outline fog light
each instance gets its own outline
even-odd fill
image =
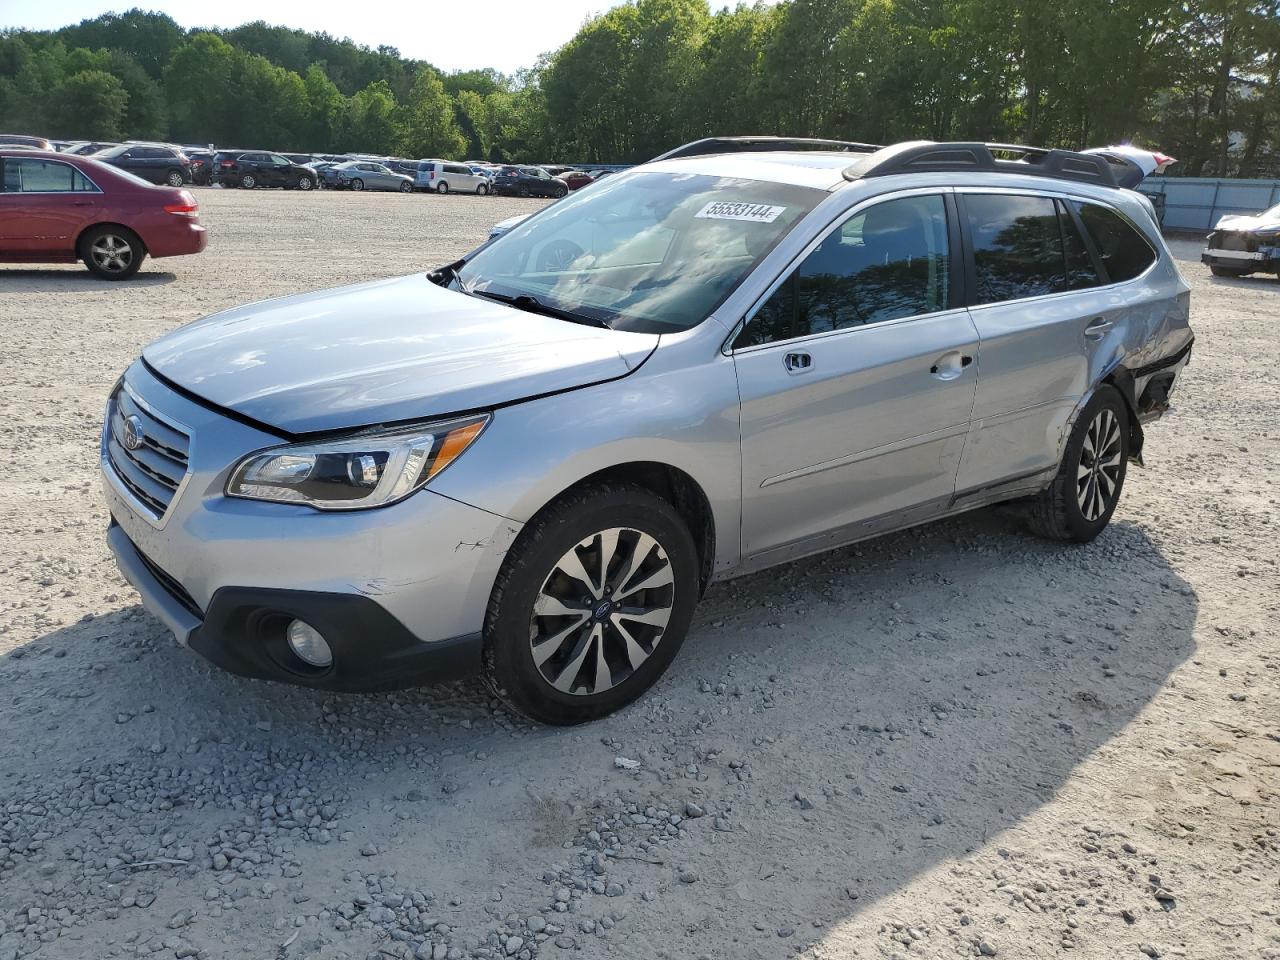
[[[295,619],[289,623],[286,633],[288,644],[292,652],[307,664],[317,668],[327,668],[333,663],[331,648],[320,633],[304,621]]]

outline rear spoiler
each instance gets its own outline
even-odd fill
[[[1085,149],[1082,153],[1097,155],[1106,161],[1112,170],[1118,185],[1125,188],[1134,189],[1150,174],[1163,173],[1177,160],[1158,151],[1151,151],[1128,144],[1110,146]]]

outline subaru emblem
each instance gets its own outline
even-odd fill
[[[124,418],[122,444],[127,451],[135,451],[142,446],[144,435],[141,419],[135,415]]]

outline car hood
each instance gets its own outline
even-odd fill
[[[442,288],[420,274],[293,296],[232,309],[182,327],[148,346],[142,354],[147,364],[164,378],[202,399],[290,435],[439,416],[500,405],[624,377],[644,362],[658,344],[658,335],[611,331],[542,316]]]
[[[1215,228],[1217,230],[1227,230],[1239,232],[1248,232],[1258,230],[1280,230],[1280,217],[1273,215],[1260,214],[1256,215],[1230,215],[1220,218]]]

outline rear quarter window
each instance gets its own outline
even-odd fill
[[[1095,246],[1111,283],[1117,283],[1133,279],[1145,272],[1156,260],[1157,254],[1145,237],[1139,231],[1116,212],[1102,205],[1082,202],[1073,203]]]

